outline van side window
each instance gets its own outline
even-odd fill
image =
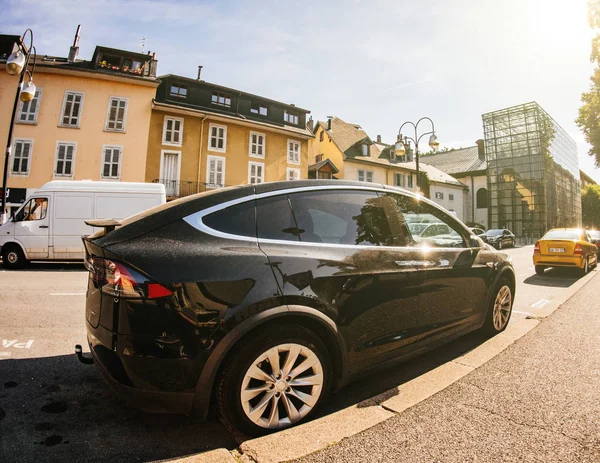
[[[245,202],[231,206],[208,215],[202,220],[205,225],[215,230],[225,233],[241,236],[256,238],[255,201],[247,201]]]
[[[25,205],[18,213],[15,218],[15,222],[28,221],[42,220],[46,218],[48,201],[47,198],[31,198]]]

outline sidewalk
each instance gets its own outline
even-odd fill
[[[538,327],[493,359],[444,390],[410,409],[336,445],[296,461],[305,462],[576,462],[600,462],[600,301],[596,287],[600,281],[596,276],[551,316],[543,320]]]

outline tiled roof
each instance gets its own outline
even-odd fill
[[[420,157],[420,162],[433,166],[448,174],[456,174],[466,172],[470,172],[486,170],[487,166],[487,162],[479,158],[477,145],[472,147],[464,148],[451,151],[430,155]]]

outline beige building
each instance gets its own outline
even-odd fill
[[[8,175],[8,208],[17,208],[32,190],[53,179],[144,181],[149,126],[152,110],[152,100],[159,82],[156,76],[156,60],[154,56],[97,46],[91,61],[78,60],[76,42],[67,58],[37,56],[34,79],[37,89],[35,97],[30,103],[19,103],[14,129]],[[4,70],[6,59],[17,37],[0,35],[0,141],[6,143],[18,78],[7,74]]]

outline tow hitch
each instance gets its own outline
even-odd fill
[[[82,353],[82,346],[80,345],[76,345],[75,348],[75,352],[80,362],[84,363],[85,364],[93,364],[95,360],[91,357],[85,357]]]

